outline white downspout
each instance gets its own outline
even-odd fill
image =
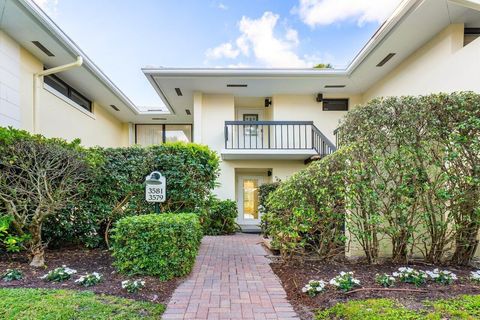
[[[66,71],[73,68],[80,67],[83,63],[83,58],[80,56],[78,56],[76,61],[71,63],[56,67],[45,70],[34,74],[33,84],[34,88],[33,97],[33,127],[32,129],[33,133],[38,133],[39,128],[40,124],[39,120],[40,108],[40,97],[39,93],[41,88],[41,84],[43,81],[43,77],[53,74],[61,72]]]

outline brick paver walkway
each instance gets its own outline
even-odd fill
[[[266,252],[260,244],[262,238],[258,235],[238,234],[232,236],[204,237],[195,266],[189,278],[176,289],[164,315],[162,319],[298,319],[292,307],[286,298],[286,294],[278,279],[269,266],[269,260],[265,257]]]

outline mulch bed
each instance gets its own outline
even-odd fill
[[[403,291],[360,291],[350,294],[346,294],[329,286],[326,291],[313,298],[301,292],[302,287],[311,279],[322,280],[327,282],[342,271],[354,271],[354,277],[360,280],[363,288],[383,288],[375,282],[375,275],[383,273],[391,274],[404,265],[397,265],[390,263],[386,263],[379,265],[370,265],[360,262],[355,263],[351,262],[306,262],[302,263],[296,262],[285,264],[279,261],[275,261],[270,264],[273,270],[281,280],[290,301],[299,315],[304,319],[312,319],[314,310],[323,309],[330,307],[338,303],[350,300],[361,300],[371,298],[391,298],[401,301],[406,307],[417,309],[422,307],[421,301],[448,298],[464,294],[480,294],[480,285],[468,280],[471,271],[476,269],[465,267],[458,267],[438,266],[438,268],[452,271],[460,278],[452,284],[447,286],[434,283],[430,281],[425,285],[418,288],[410,284],[396,282],[393,288],[426,290],[425,292]],[[407,266],[421,270],[433,270],[436,266],[418,263],[412,263]]]
[[[139,300],[161,303],[167,303],[176,288],[184,279],[174,279],[169,281],[161,282],[158,278],[145,276],[130,277],[117,273],[115,269],[112,265],[113,260],[109,251],[100,249],[88,250],[81,248],[68,248],[57,250],[47,250],[46,255],[47,268],[34,268],[29,266],[28,258],[23,254],[6,255],[1,253],[0,258],[0,274],[2,274],[8,269],[20,269],[24,274],[24,279],[18,281],[6,282],[0,280],[0,288],[38,288],[61,289],[86,290],[99,293]],[[39,278],[49,271],[64,265],[77,270],[77,274],[73,275],[71,279],[60,283],[50,282]],[[91,287],[86,288],[74,283],[77,278],[88,272],[98,272],[104,276],[103,282]],[[128,279],[143,279],[146,283],[145,288],[135,294],[130,294],[121,288],[121,282]]]

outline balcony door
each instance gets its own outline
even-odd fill
[[[238,127],[237,131],[239,148],[251,149],[255,149],[262,148],[262,143],[263,127],[258,125],[244,125]],[[263,109],[239,109],[237,113],[237,119],[241,121],[249,122],[256,121],[262,121],[264,117]]]
[[[237,220],[240,225],[259,225],[261,217],[258,209],[259,203],[259,186],[264,183],[266,177],[262,176],[250,175],[238,175],[238,182],[237,193],[239,215]]]

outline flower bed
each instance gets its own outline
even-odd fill
[[[17,254],[11,255],[9,260],[6,256],[0,256],[0,288],[37,288],[83,290],[88,290],[97,293],[123,297],[138,300],[144,300],[159,303],[166,303],[182,278],[162,282],[157,277],[142,276],[141,280],[145,282],[145,286],[137,292],[130,293],[121,285],[124,280],[140,280],[139,276],[134,278],[119,274],[112,265],[113,260],[109,252],[105,250],[90,250],[75,248],[57,250],[47,250],[46,254],[49,262],[47,269],[38,269],[30,267],[28,263],[28,257],[24,254]],[[69,279],[59,282],[42,279],[44,275],[58,268],[63,268],[64,264],[67,270],[74,270],[78,272],[71,274]],[[2,280],[2,275],[6,274],[9,268],[9,278],[15,278],[11,270],[20,271],[22,279],[8,281]]]
[[[289,300],[303,319],[312,319],[315,311],[353,300],[360,300],[372,298],[391,298],[401,301],[404,306],[413,308],[422,306],[421,301],[428,299],[432,300],[452,298],[464,294],[480,294],[480,283],[472,279],[473,273],[476,269],[465,267],[457,267],[453,268],[427,265],[423,264],[403,266],[394,264],[370,265],[358,264],[346,262],[336,263],[309,262],[285,265],[279,262],[275,262],[270,265],[274,271],[281,279]],[[418,274],[426,275],[425,283],[416,286],[414,282],[410,284],[401,280],[400,273],[407,273],[411,274],[414,269]],[[351,281],[345,281],[355,285],[346,292],[338,289],[333,282],[340,283],[336,277],[341,276],[344,271],[343,277],[353,272]],[[316,281],[323,281],[326,285],[322,290],[315,294],[309,295],[306,290],[302,290],[312,279]],[[385,285],[378,278],[386,278],[386,282],[392,282],[391,278],[396,279],[389,285]],[[373,288],[376,290],[365,290],[365,288]],[[455,278],[449,285],[450,278]],[[360,284],[355,284],[354,279]]]

